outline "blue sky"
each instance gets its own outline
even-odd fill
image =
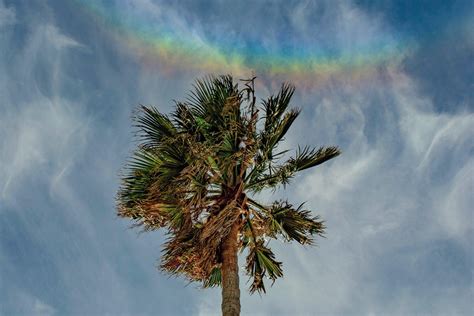
[[[339,145],[344,155],[324,165],[299,175],[285,191],[264,193],[263,200],[286,196],[296,203],[302,201],[327,221],[327,236],[314,249],[272,242],[278,259],[284,262],[285,277],[277,281],[263,297],[248,295],[245,275],[241,273],[242,311],[243,315],[406,315],[410,314],[465,315],[474,313],[473,253],[474,115],[474,9],[471,1],[294,1],[246,3],[225,1],[198,1],[169,4],[153,0],[113,0],[101,2],[105,7],[120,9],[128,6],[147,11],[160,27],[165,23],[172,33],[207,43],[225,43],[227,47],[245,47],[259,44],[266,52],[318,48],[325,52],[349,52],[354,37],[363,44],[381,40],[409,44],[410,49],[397,60],[379,64],[374,75],[359,81],[350,80],[342,74],[318,86],[311,78],[297,80],[294,104],[303,111],[284,145],[290,148],[298,144]],[[183,99],[195,78],[208,73],[198,67],[186,68],[152,59],[144,62],[140,47],[131,49],[118,32],[84,10],[87,1],[16,1],[0,0],[0,315],[211,315],[220,313],[220,294],[217,289],[207,290],[163,274],[155,268],[163,239],[162,232],[142,233],[128,228],[130,223],[115,216],[114,199],[119,183],[119,172],[134,146],[130,118],[137,104],[153,104],[168,113],[175,99]],[[264,97],[277,89],[281,79],[257,73],[260,78],[259,97]]]

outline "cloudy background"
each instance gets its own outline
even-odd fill
[[[292,1],[247,3],[196,1],[170,5],[151,0],[96,1],[133,21],[141,19],[140,12],[175,36],[207,46],[249,47],[257,43],[266,53],[313,48],[333,56],[360,54],[359,43],[383,43],[401,48],[397,56],[368,67],[370,73],[357,81],[350,70],[334,73],[322,82],[316,74],[299,78],[297,73],[291,76],[297,87],[293,105],[302,107],[302,114],[284,144],[340,145],[344,155],[296,178],[292,186],[270,198],[285,196],[295,203],[304,201],[327,221],[327,238],[319,240],[318,247],[310,248],[273,242],[278,259],[284,262],[285,277],[277,281],[263,297],[248,295],[245,275],[241,273],[242,315],[365,315],[370,314],[407,315],[411,314],[466,315],[474,312],[473,254],[474,116],[474,9],[471,1]],[[182,99],[195,78],[210,71],[188,60],[186,66],[146,53],[146,49],[131,43],[118,28],[92,12],[90,1],[16,1],[0,0],[0,315],[211,315],[220,313],[220,291],[205,290],[159,273],[155,267],[163,237],[160,232],[141,234],[128,228],[131,223],[115,217],[114,198],[118,185],[118,174],[134,145],[130,121],[131,111],[139,104],[154,104],[167,113],[176,99]],[[284,77],[272,77],[270,71],[258,70],[260,98],[276,90]],[[241,76],[253,75],[243,66]]]

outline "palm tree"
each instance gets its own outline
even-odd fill
[[[117,199],[118,215],[132,219],[146,231],[166,228],[168,238],[164,246],[160,269],[174,275],[182,275],[191,281],[201,282],[204,287],[222,286],[222,315],[240,315],[240,297],[238,267],[238,252],[247,250],[245,270],[252,280],[250,292],[265,292],[264,277],[273,281],[282,276],[282,263],[277,261],[266,240],[270,238],[279,238],[304,244],[312,244],[314,236],[324,234],[324,223],[301,205],[296,207],[283,199],[267,205],[256,200],[255,195],[265,189],[275,189],[281,185],[286,185],[297,172],[319,165],[339,155],[337,147],[298,148],[294,155],[282,162],[285,151],[278,151],[277,147],[300,112],[288,107],[295,88],[288,84],[283,84],[278,94],[262,101],[260,109],[256,106],[254,78],[242,81],[241,85],[234,83],[233,78],[228,76],[208,77],[197,81],[185,102],[176,102],[176,108],[170,116],[160,113],[156,108],[140,106],[134,119],[139,145],[126,167]]]

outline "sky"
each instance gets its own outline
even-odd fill
[[[115,202],[120,172],[135,145],[130,117],[139,104],[154,105],[166,113],[172,109],[174,100],[183,100],[195,79],[210,74],[232,74],[237,78],[257,77],[257,92],[260,99],[276,92],[284,81],[292,82],[297,88],[292,104],[303,111],[286,138],[283,147],[338,145],[343,155],[321,166],[303,172],[284,190],[264,193],[261,199],[272,200],[285,197],[295,204],[303,201],[327,222],[326,238],[317,240],[317,247],[271,242],[278,260],[283,261],[284,275],[263,296],[249,294],[246,274],[240,271],[242,315],[469,315],[474,312],[473,216],[474,156],[474,9],[472,1],[404,0],[235,1],[85,0],[0,0],[0,315],[218,315],[220,311],[220,290],[202,289],[179,278],[171,278],[156,269],[164,237],[162,232],[141,233],[130,227],[130,222],[116,217]]]

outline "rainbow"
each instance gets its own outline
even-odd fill
[[[89,0],[72,0],[78,5],[119,41],[134,52],[147,67],[157,66],[166,72],[173,72],[177,70],[192,70],[205,73],[229,73],[245,77],[256,76],[301,82],[307,85],[319,85],[339,79],[358,82],[375,77],[381,66],[397,62],[404,58],[411,46],[388,40],[377,42],[347,53],[324,53],[324,49],[304,44],[297,49],[287,50],[269,50],[257,44],[247,45],[236,42],[203,40],[189,29],[178,31],[169,27],[150,12],[137,12],[129,7],[134,4],[123,1],[109,2],[108,6],[101,1]]]

